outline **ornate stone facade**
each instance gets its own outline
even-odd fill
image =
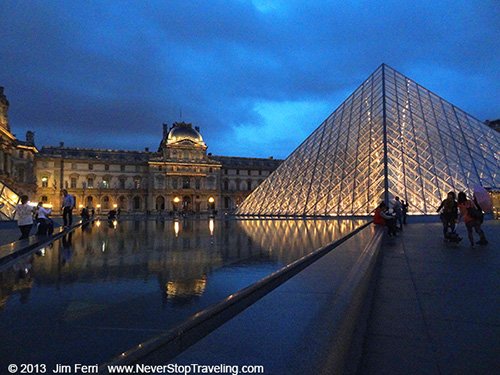
[[[31,196],[35,194],[36,188],[35,174],[34,171],[35,157],[38,151],[35,146],[34,139],[34,133],[30,131],[27,132],[25,141],[18,140],[11,132],[7,114],[9,107],[9,103],[4,93],[4,88],[0,86],[0,202],[4,208],[0,212],[0,220],[6,212],[8,216],[16,202],[17,195],[11,191],[22,192]]]
[[[197,127],[193,128],[191,124],[182,122],[174,123],[170,128],[163,124],[163,136],[157,151],[134,151],[69,148],[62,143],[57,147],[43,147],[39,151],[35,146],[34,133],[28,130],[25,141],[20,141],[11,132],[7,114],[9,103],[0,86],[0,203],[4,203],[0,218],[9,218],[20,194],[27,194],[33,202],[40,201],[52,207],[55,213],[59,212],[61,205],[61,190],[66,189],[76,197],[78,207],[91,207],[103,213],[120,208],[121,212],[156,213],[166,214],[174,212],[197,213],[230,212],[280,164],[281,160],[207,155],[207,147]]]

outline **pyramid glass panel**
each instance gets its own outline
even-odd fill
[[[487,188],[500,188],[499,174],[500,158],[498,133],[481,122],[388,66],[383,64],[364,82],[241,204],[236,212],[240,215],[275,216],[349,216],[370,214],[382,199],[389,202],[397,195],[409,203],[409,214],[434,214],[441,201],[448,191],[464,191],[471,193],[474,186],[480,184]]]

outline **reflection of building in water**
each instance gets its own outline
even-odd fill
[[[55,242],[53,248],[42,252],[43,256],[35,257],[33,265],[37,286],[59,286],[64,284],[109,282],[133,280],[156,281],[162,299],[186,302],[203,294],[210,281],[211,274],[224,266],[254,263],[271,263],[276,265],[287,264],[338,238],[361,224],[362,220],[310,220],[178,220],[179,231],[176,238],[173,221],[133,221],[118,222],[116,227],[96,224],[84,230],[76,230],[71,238]],[[15,279],[8,271],[0,274],[3,302],[19,288],[29,288],[32,284],[26,284],[24,280]],[[71,262],[61,256],[69,245],[71,252]]]
[[[168,281],[165,286],[165,291],[168,298],[174,298],[172,299],[194,296],[201,296],[205,290],[207,282],[207,278],[204,274],[203,277],[199,279]]]
[[[340,238],[366,222],[366,220],[283,220],[261,219],[259,220],[241,220],[237,221],[238,224],[255,244],[258,248],[268,249],[270,256],[275,259],[287,264],[323,246]]]

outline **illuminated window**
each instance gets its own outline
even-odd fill
[[[42,186],[43,188],[47,188],[48,186],[48,177],[44,176],[43,176],[41,180],[42,182]]]

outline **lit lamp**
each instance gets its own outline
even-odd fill
[[[113,207],[116,208],[119,206],[117,204],[113,204]]]
[[[82,209],[83,208],[83,204],[79,204],[79,208]]]
[[[215,205],[215,200],[212,196],[208,198],[210,214],[210,216],[212,216],[214,215]]]
[[[101,205],[102,204],[97,204],[96,206],[98,214],[100,213]]]
[[[173,203],[173,209],[174,213],[177,212],[177,205],[180,201],[180,198],[176,196],[175,198],[174,196]]]

